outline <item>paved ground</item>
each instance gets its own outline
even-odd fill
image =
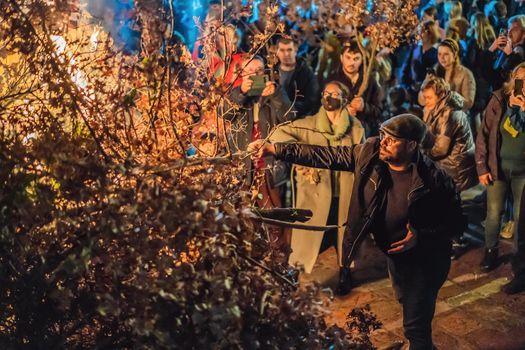
[[[496,270],[488,274],[480,274],[478,266],[483,254],[483,249],[480,245],[470,250],[457,261],[453,261],[448,279],[439,294],[436,313],[433,324],[434,342],[439,349],[483,349],[512,350],[525,349],[525,293],[510,297],[500,291],[500,286],[506,283],[511,275],[510,265],[505,256],[511,249],[511,241],[502,241],[502,263]],[[373,333],[373,344],[379,348],[394,341],[403,339],[400,306],[395,299],[387,276],[384,258],[371,242],[367,242],[358,260],[354,276],[358,285],[350,294],[344,297],[336,297],[331,306],[332,311],[328,321],[344,326],[346,314],[353,308],[369,304],[383,325],[382,329]],[[334,288],[337,282],[336,253],[334,248],[329,248],[321,254],[312,274],[300,276],[302,281],[316,281],[325,286]]]

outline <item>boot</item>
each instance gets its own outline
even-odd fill
[[[350,268],[346,267],[341,267],[340,270],[339,275],[339,279],[338,284],[335,291],[336,295],[342,296],[346,295],[350,292],[352,288],[351,273]]]
[[[485,249],[485,254],[483,259],[480,264],[480,268],[482,272],[488,272],[493,270],[497,267],[498,263],[498,248],[493,248],[489,249]]]
[[[469,243],[467,239],[466,238],[462,236],[463,237],[455,238],[453,240],[451,255],[451,260],[456,260],[460,257],[467,251],[469,247]]]
[[[502,287],[502,291],[507,294],[510,295],[520,293],[524,291],[525,291],[525,276],[521,275],[523,276],[514,276],[514,278],[508,283],[503,286]]]

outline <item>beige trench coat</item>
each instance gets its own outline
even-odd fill
[[[330,170],[309,168],[293,165],[291,173],[294,192],[294,208],[311,209],[314,216],[305,224],[316,225],[326,225],[332,198],[332,179]],[[316,116],[310,116],[303,119],[297,120],[289,124],[279,126],[270,138],[270,142],[295,142],[316,145],[329,146],[329,140],[316,129]],[[316,261],[323,238],[324,232],[292,229],[291,246],[292,252],[289,259],[291,265],[303,265],[306,273],[310,273]],[[352,172],[340,172],[338,223],[339,227],[337,241],[339,266],[341,266],[341,255],[344,229],[343,225],[346,221],[353,186],[354,176]],[[357,118],[350,117],[350,126],[346,134],[341,141],[341,145],[348,146],[364,142],[364,128]]]

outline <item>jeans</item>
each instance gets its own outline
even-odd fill
[[[511,260],[512,268],[515,277],[520,278],[525,278],[525,244],[523,241],[523,236],[525,236],[525,187],[523,191],[520,196],[520,193],[515,195],[522,197],[522,201],[520,207],[520,214],[521,220],[516,221],[517,230],[516,232],[518,236],[521,236],[521,240],[516,247],[516,253],[512,256]]]
[[[410,350],[429,350],[433,349],[431,324],[434,315],[437,296],[439,290],[447,278],[450,267],[450,251],[445,250],[426,254],[425,257],[416,261],[400,261],[387,257],[389,274],[397,297],[402,305],[403,313],[403,324],[405,337],[409,340],[410,346]]]
[[[510,187],[514,198],[513,207],[513,215],[515,223],[519,222],[519,213],[521,198],[521,194],[525,185],[525,175],[515,176],[509,171],[504,169],[505,180],[497,180],[487,187],[487,214],[485,228],[485,246],[488,250],[498,247],[499,238],[499,234],[501,227],[501,221],[505,208],[505,201],[506,193]],[[517,231],[517,225],[514,225],[513,238],[514,236],[514,250],[516,251],[518,246],[523,239]]]

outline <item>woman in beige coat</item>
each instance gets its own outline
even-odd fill
[[[348,92],[345,86],[338,82],[329,82],[323,91],[322,106],[317,114],[278,127],[270,138],[271,142],[295,142],[315,145],[332,146],[348,146],[363,142],[364,138],[364,129],[358,119],[349,115],[345,107],[348,96]],[[349,172],[342,172],[311,168],[296,165],[292,166],[292,182],[294,190],[294,207],[312,210],[313,215],[307,224],[314,225],[326,225],[329,218],[330,207],[337,206],[337,220],[338,230],[337,245],[339,266],[342,267],[341,255],[344,228],[352,191],[354,175]],[[323,238],[324,232],[295,229],[292,231],[291,246],[292,252],[288,263],[303,265],[306,273],[310,273],[316,261]]]

